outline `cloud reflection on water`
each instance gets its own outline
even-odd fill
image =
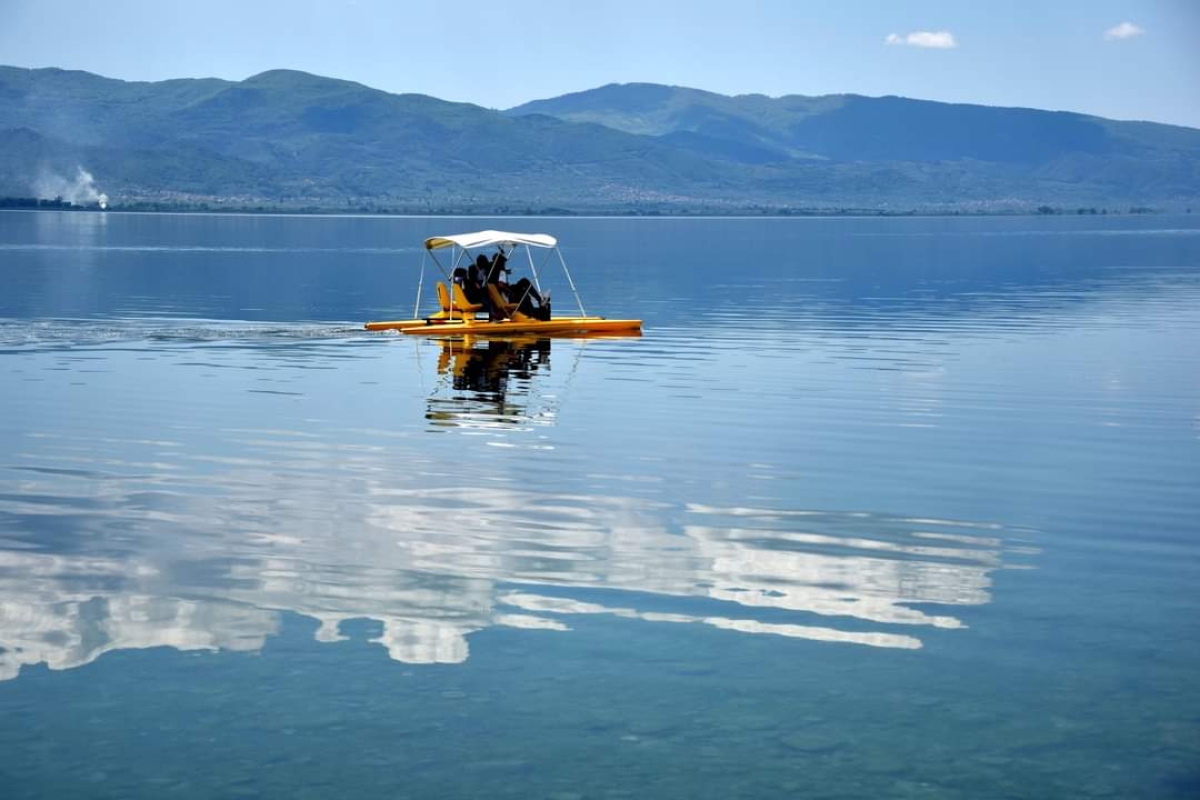
[[[468,636],[493,625],[566,632],[575,615],[601,613],[659,623],[700,623],[732,631],[886,647],[919,648],[919,629],[964,627],[950,609],[990,602],[991,572],[1003,566],[1017,532],[976,524],[852,513],[668,504],[642,498],[535,492],[508,486],[427,488],[405,484],[388,452],[335,448],[358,465],[349,476],[323,472],[314,462],[286,475],[235,460],[191,462],[179,452],[172,471],[119,475],[99,442],[86,459],[70,439],[57,441],[77,469],[33,472],[0,483],[0,517],[8,534],[0,555],[0,679],[13,679],[23,665],[43,663],[56,670],[77,667],[115,649],[150,648],[257,650],[280,628],[279,611],[302,614],[318,621],[317,640],[336,641],[344,621],[369,617],[383,626],[376,640],[397,662],[460,663],[469,656]],[[621,602],[613,606],[567,596],[574,590],[600,590]],[[162,442],[119,446],[162,450]],[[27,533],[36,530],[64,532],[50,537]]]

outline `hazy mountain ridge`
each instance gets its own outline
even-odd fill
[[[1150,123],[1113,121],[1079,114],[937,103],[892,97],[724,95],[652,84],[613,85],[531,103],[502,112],[417,94],[390,94],[353,82],[276,69],[241,81],[182,79],[156,83],[124,82],[81,72],[0,67],[0,194],[26,195],[46,171],[64,175],[84,166],[118,205],[123,199],[331,207],[366,205],[418,211],[435,208],[485,210],[551,206],[581,210],[674,209],[714,210],[834,208],[1016,208],[1040,205],[1187,205],[1200,195],[1200,131]]]
[[[1001,162],[1043,162],[1067,153],[1138,155],[1164,148],[1182,148],[1200,154],[1200,130],[1145,122],[1122,122],[1069,112],[943,103],[890,96],[873,98],[850,94],[809,97],[795,95],[773,98],[762,95],[725,96],[693,89],[642,84],[611,84],[605,87],[521,105],[505,112],[513,117],[534,112],[566,120],[591,122],[634,133],[661,136],[687,132],[711,138],[773,144],[783,153],[841,160],[929,161],[970,158]]]

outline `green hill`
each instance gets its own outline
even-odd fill
[[[209,78],[127,83],[73,70],[0,68],[0,194],[28,196],[46,175],[73,175],[83,166],[117,205],[144,202],[249,206],[507,211],[553,207],[584,211],[875,208],[1013,209],[1040,205],[1183,206],[1200,197],[1200,131],[1148,123],[1117,122],[1083,115],[847,95],[820,97],[724,96],[696,90],[645,84],[616,85],[528,104],[505,112],[413,94],[389,94],[355,83],[284,70],[270,71],[237,83]]]

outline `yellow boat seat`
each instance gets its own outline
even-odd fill
[[[517,309],[517,304],[508,302],[501,293],[497,285],[490,283],[487,286],[488,295],[494,308],[505,316],[511,318]]]
[[[536,321],[536,319],[518,310],[518,304],[507,301],[500,292],[497,286],[489,283],[487,287],[488,293],[494,308],[501,309],[504,316],[509,319],[520,322]]]
[[[453,295],[454,307],[456,310],[460,309],[466,312],[476,312],[484,310],[484,305],[481,303],[471,303],[466,296],[460,284],[453,284]]]
[[[453,284],[454,296],[454,302],[453,309],[451,309],[451,296],[444,282],[438,280],[436,287],[440,309],[441,310],[428,318],[441,320],[451,319],[473,318],[476,313],[484,309],[483,304],[468,302],[462,289],[458,284]]]

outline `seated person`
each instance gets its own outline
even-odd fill
[[[507,257],[502,248],[498,248],[498,250],[491,260],[490,267],[493,272],[497,271],[510,272],[512,271],[507,266]]]
[[[474,274],[469,274],[466,269],[459,267],[453,271],[453,281],[462,287],[464,296],[473,304],[481,303],[487,305],[487,292],[483,289],[484,284],[474,279]],[[477,269],[473,267],[470,273],[475,273]]]
[[[514,284],[509,284],[506,279],[507,267],[494,270],[492,282],[501,298],[506,302],[507,308],[499,310],[499,314],[492,312],[493,319],[502,318],[514,309],[525,315],[538,320],[549,320],[551,313],[549,297],[541,294],[527,278],[522,278]]]
[[[521,278],[518,282],[508,287],[508,297],[510,301],[517,304],[522,313],[541,318],[538,314],[526,309],[534,309],[549,308],[549,302],[533,285],[527,278]],[[546,319],[550,318],[547,312]]]
[[[480,254],[476,259],[470,270],[469,279],[479,287],[485,287],[487,283],[490,270],[490,263],[485,255]]]
[[[436,286],[438,298],[442,311],[434,315],[438,319],[456,318],[465,314],[481,310],[483,306],[482,302],[470,300],[467,296],[467,290],[470,284],[466,269],[456,267],[451,276],[450,290],[447,285],[439,281]]]

